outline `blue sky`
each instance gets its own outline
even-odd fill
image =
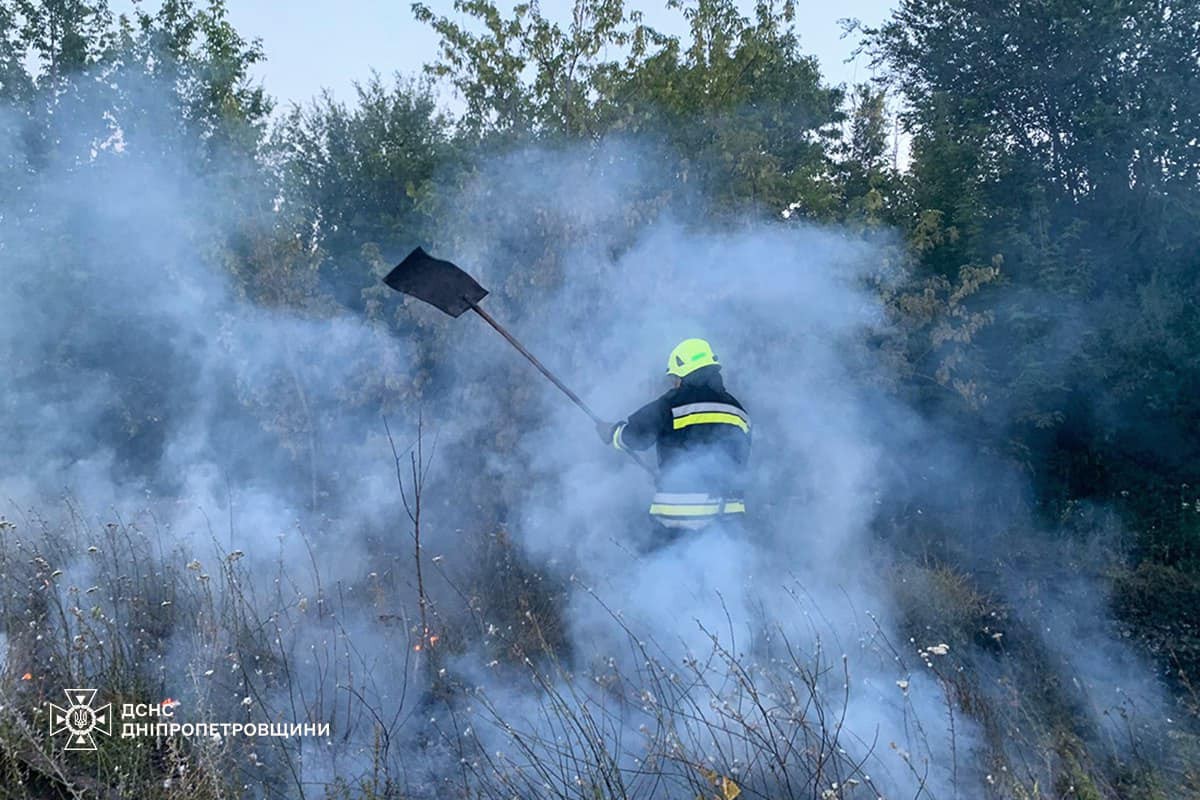
[[[348,0],[333,3],[314,0],[226,0],[230,19],[244,36],[261,38],[268,59],[255,73],[269,93],[284,104],[305,101],[327,88],[340,100],[353,100],[353,82],[368,79],[372,68],[386,76],[396,71],[413,75],[436,56],[437,39],[430,29],[413,18],[409,0]],[[839,0],[835,2],[798,1],[797,24],[803,50],[817,56],[830,83],[852,83],[870,77],[868,58],[860,55],[854,63],[845,63],[856,43],[851,39],[842,39],[838,19],[852,17],[871,25],[881,22],[896,4],[893,0]],[[684,33],[687,27],[679,11],[666,9],[663,0],[641,6],[647,23],[665,32]],[[542,13],[561,22],[569,18],[572,0],[541,0]],[[427,3],[438,13],[453,13],[451,0],[431,0]],[[135,0],[113,0],[111,8],[118,13],[131,9]],[[144,0],[139,4],[148,11],[157,7],[159,0]],[[752,15],[753,1],[739,0],[745,14]],[[511,0],[501,0],[502,7],[511,8]],[[629,7],[642,5],[631,1]]]

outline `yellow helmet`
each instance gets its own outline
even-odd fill
[[[680,342],[670,354],[668,362],[667,373],[681,378],[703,367],[717,364],[718,360],[708,342],[702,339],[692,338]]]

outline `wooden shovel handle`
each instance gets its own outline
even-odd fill
[[[499,333],[548,379],[561,391],[595,423],[603,422],[578,395],[568,387],[531,353],[510,333],[475,302],[463,297],[464,301],[486,322]],[[637,453],[627,450],[623,450],[640,466],[653,476],[656,471],[642,459]]]

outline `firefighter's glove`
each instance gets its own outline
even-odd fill
[[[603,443],[610,446],[612,445],[612,436],[616,423],[601,421],[595,422],[595,429],[598,436]]]

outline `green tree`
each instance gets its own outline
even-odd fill
[[[104,0],[91,3],[80,0],[13,0],[8,6],[7,12],[0,12],[0,17],[6,17],[17,30],[21,48],[27,56],[35,60],[39,71],[41,84],[62,80],[106,59],[111,53],[113,34],[112,17]]]
[[[868,36],[908,104],[904,120],[913,137],[908,228],[921,246],[920,265],[928,274],[952,277],[963,268],[1003,261],[1005,290],[980,296],[992,303],[997,323],[977,338],[967,368],[994,401],[983,417],[1036,474],[1039,489],[1053,510],[1078,497],[1111,498],[1134,513],[1148,548],[1171,559],[1200,557],[1196,523],[1178,514],[1180,484],[1196,484],[1200,461],[1200,329],[1194,304],[1180,301],[1200,289],[1195,257],[1200,247],[1200,74],[1200,8],[1193,3],[1145,1],[988,3],[905,0],[888,23]]]
[[[179,252],[235,253],[238,244],[226,237],[225,222],[246,219],[264,198],[249,191],[221,192],[226,186],[263,186],[255,158],[269,104],[260,89],[252,85],[247,70],[261,55],[256,44],[245,42],[230,25],[219,2],[198,8],[187,2],[167,2],[153,15],[140,12],[114,20],[105,3],[21,0],[0,3],[0,17],[9,23],[0,33],[0,62],[3,66],[6,105],[0,112],[4,159],[0,211],[6,263],[15,293],[43,299],[57,326],[54,338],[3,354],[18,378],[49,369],[48,383],[93,370],[111,382],[101,445],[110,447],[124,466],[137,469],[151,462],[161,442],[164,412],[180,401],[165,343],[152,336],[100,339],[94,332],[114,329],[117,309],[99,300],[96,286],[131,295],[167,281]],[[185,179],[203,173],[216,191],[187,198],[187,211],[173,219],[169,248],[141,253],[117,270],[96,256],[105,246],[126,254],[129,241],[120,238],[136,208],[151,195],[139,196],[139,176],[154,176],[145,183],[171,187],[172,170]],[[95,203],[92,196],[108,196],[124,185],[129,201],[111,208]],[[154,308],[138,308],[154,331]],[[249,239],[252,222],[231,237]]]
[[[849,114],[843,139],[837,149],[839,171],[838,175],[844,207],[841,213],[848,220],[858,220],[870,226],[899,221],[904,187],[890,152],[891,138],[891,119],[887,111],[887,91],[860,83],[849,96]]]
[[[250,78],[250,69],[264,58],[261,42],[246,40],[229,22],[223,1],[215,0],[201,7],[190,0],[166,0],[153,15],[136,9],[132,18],[121,17],[120,62],[138,70],[142,80],[128,80],[121,123],[136,131],[137,120],[144,119],[153,131],[166,124],[185,127],[183,139],[194,143],[196,158],[223,159],[235,153],[254,155],[263,139],[272,104],[262,88]],[[156,102],[154,95],[167,87],[172,95],[168,103]]]
[[[283,175],[283,218],[305,244],[319,254],[317,268],[321,277],[343,302],[359,307],[361,291],[378,281],[376,262],[397,260],[429,232],[428,216],[432,181],[447,170],[451,154],[448,122],[437,109],[431,87],[427,83],[398,79],[390,88],[377,76],[357,88],[357,102],[351,108],[326,94],[305,108],[294,107],[273,132],[272,153]]]
[[[693,4],[670,3],[689,21],[690,40],[663,35],[645,25],[639,12],[628,10],[620,0],[578,0],[567,30],[543,17],[535,5],[519,4],[507,18],[491,0],[457,0],[455,9],[479,22],[480,33],[419,3],[414,11],[442,37],[441,59],[430,68],[434,75],[448,78],[468,105],[460,126],[463,136],[494,146],[532,139],[548,142],[569,139],[592,141],[623,133],[662,143],[661,153],[682,193],[695,192],[716,208],[738,209],[751,204],[777,213],[790,206],[807,216],[827,218],[836,206],[828,154],[841,120],[841,91],[824,86],[815,59],[800,52],[792,4],[758,3],[753,20],[742,15],[731,0],[701,0]]]

